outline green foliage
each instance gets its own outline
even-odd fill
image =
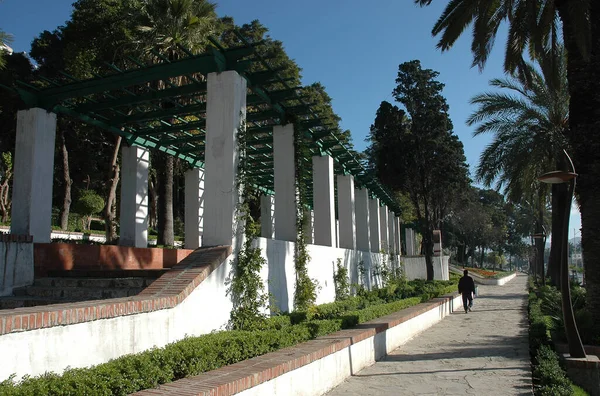
[[[340,301],[349,298],[350,291],[350,287],[349,282],[348,273],[347,269],[343,266],[341,258],[337,258],[336,271],[334,271],[334,277],[333,277],[335,288],[335,300]]]
[[[232,269],[233,273],[229,284],[228,293],[232,298],[233,306],[228,327],[237,330],[251,330],[263,325],[266,317],[260,310],[268,303],[268,296],[265,292],[260,272],[266,261],[262,256],[261,248],[254,246],[255,239],[260,236],[260,222],[253,218],[252,206],[258,205],[258,196],[251,186],[255,185],[249,172],[249,165],[247,153],[247,135],[245,125],[241,125],[238,131],[238,149],[239,153],[238,174],[235,187],[241,192],[242,199],[236,208],[236,222],[243,227],[242,246],[237,255],[235,263]]]
[[[79,196],[74,206],[74,210],[79,213],[82,217],[82,224],[84,230],[90,230],[91,218],[92,216],[97,214],[103,209],[104,205],[104,199],[99,195],[95,191],[86,189],[81,191]]]
[[[547,296],[540,299],[533,288],[533,283],[530,282],[530,289],[528,310],[529,316],[529,338],[530,352],[532,360],[535,389],[535,394],[544,396],[565,395],[570,395],[574,394],[574,389],[572,383],[566,375],[565,370],[560,366],[558,355],[552,348],[552,344],[553,318],[544,314],[543,307],[548,307],[548,304],[555,304],[551,301],[555,298],[547,287],[543,290],[537,292]]]

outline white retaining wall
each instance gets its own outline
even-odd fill
[[[425,256],[402,256],[401,261],[403,262],[407,277],[409,280],[416,279],[426,279],[427,277],[426,263]],[[449,280],[449,256],[438,256],[432,257],[434,269],[434,280]]]
[[[437,323],[452,312],[454,307],[461,309],[462,299],[459,294],[452,300],[430,310],[397,326],[391,328],[302,367],[284,374],[240,393],[245,396],[278,395],[319,395],[324,394],[364,368],[368,367],[415,336]]]
[[[40,375],[47,371],[61,372],[68,366],[75,368],[99,364],[126,354],[136,353],[155,347],[162,347],[185,337],[205,334],[217,329],[223,329],[228,321],[232,305],[230,299],[226,294],[226,281],[231,274],[233,256],[231,256],[211,274],[179,305],[170,309],[62,326],[12,333],[0,336],[0,356],[5,364],[0,364],[0,382],[15,373],[18,379],[25,375]],[[381,284],[380,278],[371,276],[376,265],[381,265],[384,256],[379,254],[313,245],[307,245],[311,258],[308,269],[310,277],[317,280],[319,285],[317,304],[334,301],[335,293],[333,278],[336,262],[339,257],[348,270],[352,283],[358,283],[358,263],[363,260],[366,273],[368,287]],[[294,260],[294,243],[260,238],[256,241],[260,246],[267,263],[263,268],[262,273],[266,291],[272,293],[280,311],[292,311],[295,283]],[[389,254],[384,257],[389,263]]]

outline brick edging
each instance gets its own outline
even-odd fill
[[[18,332],[73,324],[155,311],[174,307],[180,303],[230,255],[232,251],[231,246],[215,246],[196,250],[156,280],[149,286],[136,296],[104,300],[99,300],[11,309],[6,312],[0,311],[0,335]]]
[[[217,395],[222,396],[233,395],[261,384],[316,361],[401,324],[448,302],[454,299],[459,294],[451,294],[431,300],[364,323],[350,329],[343,330],[305,342],[300,344],[236,363],[192,377],[187,378],[161,385],[157,388],[144,390],[133,394],[139,396],[148,396],[181,394],[199,396]]]

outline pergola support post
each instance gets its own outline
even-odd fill
[[[314,234],[314,244],[335,247],[336,229],[335,209],[334,188],[334,177],[333,158],[330,156],[313,156],[313,180]]]
[[[356,249],[362,251],[370,251],[370,220],[368,190],[366,189],[355,189],[355,209],[356,231]]]
[[[275,239],[286,241],[295,241],[297,233],[296,226],[296,220],[297,214],[296,207],[297,203],[296,196],[297,191],[296,187],[294,137],[294,124],[273,127],[273,150],[274,164],[275,214],[274,226],[275,230]]]
[[[185,249],[198,249],[202,244],[203,225],[204,205],[204,169],[195,168],[185,171],[185,210],[184,215],[185,219],[184,223],[185,231]]]
[[[130,146],[123,145],[121,149],[122,159],[121,191],[120,210],[120,228],[119,245],[146,248],[148,245],[148,184],[149,152],[147,149],[137,146]]]
[[[237,170],[239,161],[239,156],[237,144],[237,134],[241,128],[245,128],[247,87],[246,80],[235,71],[227,71],[219,73],[208,73],[208,79],[206,123],[205,164],[205,201],[203,246],[233,245],[234,234],[237,230],[236,223],[236,209],[241,195],[236,187]]]
[[[352,250],[356,249],[356,229],[355,206],[355,200],[354,177],[351,175],[337,175],[338,195],[339,232],[339,248],[352,249]]]
[[[370,231],[370,246],[371,252],[379,253],[381,249],[381,233],[380,222],[381,218],[380,214],[382,209],[379,204],[379,198],[369,199],[369,209]]]
[[[11,234],[32,235],[34,243],[49,243],[51,239],[51,222],[54,157],[56,126],[56,115],[40,108],[27,109],[17,112],[17,129],[15,150],[11,221]]]

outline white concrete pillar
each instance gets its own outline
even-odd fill
[[[370,230],[368,189],[355,189],[355,209],[356,231],[356,249],[363,251],[370,251]]]
[[[314,244],[335,247],[336,229],[335,213],[333,159],[331,156],[313,156],[313,189],[314,227]]]
[[[376,253],[380,252],[381,248],[381,233],[380,222],[381,218],[380,214],[381,212],[378,197],[373,199],[369,199],[369,210],[370,232],[370,251]]]
[[[394,253],[396,252],[395,245],[395,216],[394,212],[390,211],[388,211],[388,228],[389,232],[388,237],[388,253]]]
[[[406,254],[408,256],[412,256],[416,255],[415,244],[415,240],[414,231],[410,228],[406,228],[405,231]]]
[[[352,249],[352,250],[356,249],[356,229],[355,206],[355,200],[354,177],[351,175],[337,175],[338,206],[339,228],[339,248]]]
[[[381,241],[380,250],[384,250],[387,252],[389,251],[388,242],[389,233],[388,222],[388,209],[386,205],[383,205],[380,209],[380,237]]]
[[[395,237],[396,251],[399,256],[401,253],[401,230],[400,217],[396,217],[395,220],[395,226],[396,228]]]
[[[306,244],[313,244],[314,242],[314,211],[310,210],[306,209],[308,210],[305,210],[306,221],[304,225],[305,241]]]
[[[195,168],[185,171],[185,210],[184,215],[185,219],[184,223],[185,231],[185,249],[196,249],[202,246],[203,223],[204,207],[204,169]]]
[[[236,187],[236,181],[239,158],[237,147],[237,136],[239,129],[245,127],[247,83],[235,70],[218,73],[208,73],[206,124],[205,163],[205,202],[203,246],[232,245],[234,234],[237,230],[235,212],[241,195]]]
[[[265,238],[271,239],[275,239],[274,226],[274,203],[275,201],[273,196],[262,195],[260,199],[261,215],[261,236]]]
[[[296,227],[296,218],[297,214],[296,203],[296,185],[294,143],[294,128],[293,124],[288,124],[283,126],[275,126],[273,130],[274,181],[275,199],[275,239],[286,241],[295,241],[297,236]]]
[[[141,247],[146,248],[148,243],[148,216],[149,212],[148,203],[148,183],[149,153],[148,149],[136,146],[129,147],[124,144],[121,149],[122,158],[121,177],[120,224],[120,228],[119,245],[126,246]]]
[[[51,239],[51,224],[53,179],[56,121],[56,115],[38,107],[30,109],[18,111],[14,165],[11,220],[11,234],[32,235],[34,243],[49,243]]]

